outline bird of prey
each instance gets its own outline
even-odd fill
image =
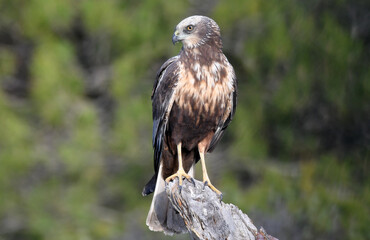
[[[223,53],[220,29],[213,19],[203,16],[192,16],[183,20],[177,25],[172,38],[172,43],[181,42],[183,46],[179,54],[167,60],[158,71],[152,94],[153,124],[153,133],[152,137],[154,152],[154,165],[155,173],[151,180],[145,186],[143,192],[144,196],[155,191],[146,223],[152,231],[162,231],[168,234],[185,232],[186,230],[183,220],[169,202],[165,192],[165,184],[178,176],[180,189],[184,178],[193,180],[193,168],[196,162],[201,161],[204,184],[220,195],[220,191],[213,186],[208,176],[205,161],[205,153],[213,150],[223,135],[225,130],[233,118],[236,106],[236,95],[237,87],[235,74],[233,68]]]

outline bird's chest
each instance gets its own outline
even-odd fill
[[[176,96],[174,103],[180,111],[179,114],[183,115],[183,117],[194,121],[194,124],[198,124],[201,121],[213,121],[217,122],[223,115],[228,104],[230,94],[230,90],[226,83],[220,79],[219,75],[214,73],[208,69],[203,68],[196,71],[187,71],[183,76],[179,82],[178,89],[178,93]]]

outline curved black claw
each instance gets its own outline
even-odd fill
[[[205,181],[203,187],[203,191],[204,191],[206,186],[208,186],[208,181]]]
[[[192,178],[184,178],[187,179],[192,183],[195,188],[196,185],[195,180]],[[181,193],[182,189],[182,185],[180,185],[180,180],[178,183],[179,193]]]
[[[213,191],[217,194],[220,199],[221,202],[223,198],[223,194],[210,183],[206,180],[205,182],[204,180],[203,191],[204,191],[206,186],[207,186]]]
[[[196,184],[194,178],[190,178],[190,180],[195,188]]]

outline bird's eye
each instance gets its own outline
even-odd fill
[[[194,27],[192,26],[194,25],[188,25],[186,28],[187,31],[192,31]]]

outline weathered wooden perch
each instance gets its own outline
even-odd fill
[[[246,240],[260,240],[264,239],[269,240],[277,240],[277,239],[267,234],[262,227],[259,232],[252,222],[250,218],[234,205],[223,203],[215,193],[207,187],[203,189],[203,183],[199,181],[195,180],[195,186],[187,180],[183,181],[183,185],[181,193],[179,192],[178,185],[178,179],[177,179],[167,184],[166,189],[167,194],[174,208],[179,212],[183,219],[192,239],[206,240],[218,240],[220,239],[237,240],[241,239]]]

